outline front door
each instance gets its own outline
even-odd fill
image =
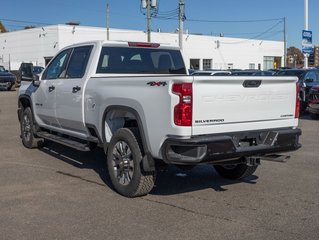
[[[71,50],[65,50],[56,56],[54,60],[50,64],[43,74],[41,80],[40,86],[38,88],[34,93],[33,99],[34,103],[34,109],[37,122],[41,125],[44,126],[61,127],[56,117],[56,93],[57,83],[58,79],[62,76],[65,71],[66,65],[71,52]]]

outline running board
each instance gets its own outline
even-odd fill
[[[260,156],[259,158],[262,160],[277,162],[283,163],[287,162],[288,159],[290,159],[290,156],[282,155],[275,154],[271,154],[271,155]]]
[[[84,144],[77,141],[73,140],[63,137],[53,134],[51,134],[47,132],[41,131],[42,132],[37,132],[36,135],[41,138],[42,138],[58,143],[75,149],[81,151],[90,151],[90,148],[88,144]]]

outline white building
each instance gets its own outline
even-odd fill
[[[258,69],[265,70],[271,68],[279,67],[283,64],[284,54],[284,43],[277,41],[256,40],[209,36],[184,33],[183,38],[183,52],[185,59],[187,68],[204,69],[212,68],[217,69]],[[58,51],[64,47],[75,43],[96,40],[106,40],[106,29],[94,27],[63,25],[54,25],[50,26],[4,33],[0,33],[0,64],[11,70],[17,70],[22,62],[32,62],[34,65],[45,66],[48,62]],[[135,41],[140,41],[145,42],[147,38],[146,33],[141,31],[118,29],[110,29],[110,40]],[[178,33],[151,32],[152,42],[163,43],[178,46]]]

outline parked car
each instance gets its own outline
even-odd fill
[[[16,78],[14,74],[13,74],[7,70],[2,66],[0,66],[0,88],[3,89],[10,91],[15,89],[16,82]]]
[[[314,119],[319,119],[319,85],[314,87],[313,87],[309,90],[308,101],[308,107],[307,109],[310,114],[310,116]]]
[[[306,111],[307,107],[309,91],[313,86],[319,85],[319,69],[285,69],[277,72],[276,76],[295,76],[299,78],[298,83],[300,87],[300,93],[301,107],[300,111]]]
[[[256,76],[271,76],[275,74],[275,72],[273,71],[258,71],[253,74],[251,75]]]
[[[190,75],[191,75],[197,70],[192,69],[188,69],[189,76]]]
[[[205,70],[201,71],[196,71],[191,74],[191,75],[196,76],[226,76],[231,75],[231,72],[230,71],[218,70],[211,71],[209,70]]]
[[[243,70],[239,71],[232,71],[232,74],[230,75],[237,76],[254,76],[252,75],[256,74],[260,72],[260,70]]]
[[[17,78],[17,85],[20,86],[22,81],[32,81],[33,75],[33,64],[31,63],[21,63],[21,64],[18,71]]]

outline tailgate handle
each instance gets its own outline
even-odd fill
[[[243,84],[244,87],[247,88],[254,88],[252,87],[258,88],[261,84],[262,81],[260,80],[245,80]]]

